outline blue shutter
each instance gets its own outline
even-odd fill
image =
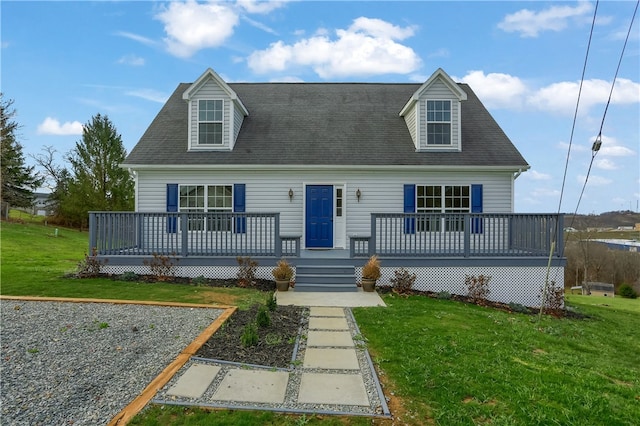
[[[480,184],[471,185],[471,213],[483,213],[483,186]],[[472,223],[471,232],[477,234],[483,233],[483,227],[482,218],[473,218]]]
[[[233,211],[236,213],[244,213],[246,208],[245,184],[234,184],[233,205]],[[234,233],[246,233],[246,217],[236,217],[235,222],[235,226]]]
[[[416,213],[415,196],[415,184],[404,184],[404,213]],[[415,234],[415,217],[405,217],[405,223],[404,230],[405,234]]]
[[[167,184],[166,207],[166,211],[170,213],[178,212],[178,184]],[[177,217],[173,215],[170,215],[167,220],[167,233],[176,233],[177,229]]]

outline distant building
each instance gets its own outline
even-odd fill
[[[605,244],[609,249],[614,250],[618,250],[634,252],[640,252],[640,241],[635,240],[615,239],[590,239],[589,241]]]
[[[580,286],[575,286],[571,287],[571,293],[574,294],[574,291],[579,291],[583,295],[588,295],[610,297],[615,297],[615,289],[614,284],[598,282],[587,282],[586,285]]]
[[[32,210],[32,215],[45,216],[49,215],[50,211],[48,207],[48,203],[50,195],[49,193],[34,193],[34,200]]]

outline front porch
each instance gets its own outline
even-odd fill
[[[539,304],[539,290],[546,280],[547,265],[551,259],[550,280],[563,287],[565,260],[562,256],[563,215],[549,214],[500,214],[482,213],[460,214],[371,214],[370,235],[348,235],[349,248],[319,249],[302,248],[301,235],[280,235],[280,213],[167,213],[91,212],[89,249],[104,263],[103,271],[118,274],[130,271],[141,274],[150,271],[144,263],[156,256],[165,256],[175,263],[176,275],[191,277],[234,278],[238,270],[237,257],[249,257],[258,262],[257,278],[272,279],[271,270],[280,258],[285,257],[294,266],[296,291],[356,291],[363,265],[371,254],[377,254],[382,261],[382,276],[377,285],[389,285],[395,270],[403,267],[417,276],[414,288],[418,290],[466,294],[465,275],[481,275],[492,276],[490,299],[532,306]],[[556,243],[552,252],[552,242],[555,238]]]

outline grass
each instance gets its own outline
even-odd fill
[[[640,414],[640,300],[571,295],[567,298],[569,306],[590,317],[586,319],[557,319],[545,316],[539,324],[534,316],[506,313],[447,300],[384,295],[388,308],[359,308],[353,310],[375,364],[384,374],[380,375],[396,424],[493,424],[497,425],[532,424],[636,424]],[[80,280],[64,278],[65,273],[73,272],[87,250],[87,233],[60,228],[56,238],[54,229],[41,223],[13,223],[1,222],[1,294],[6,295],[76,297],[234,304],[246,307],[265,300],[264,293],[246,289],[223,289],[161,283],[153,284],[119,281],[101,278]],[[218,411],[172,406],[151,406],[132,421],[133,425],[304,425],[392,425],[391,421],[355,417],[297,416],[251,411]]]
[[[20,296],[68,297],[160,301],[194,303],[211,303],[236,305],[243,310],[264,300],[264,295],[258,291],[240,288],[218,288],[162,283],[152,283],[120,281],[107,278],[73,279],[64,276],[75,271],[79,262],[83,259],[88,249],[88,233],[75,230],[46,226],[42,223],[23,223],[2,221],[0,232],[0,262],[2,266],[0,281],[0,294]]]
[[[546,316],[539,324],[533,316],[506,313],[452,301],[431,299],[417,296],[402,298],[389,295],[384,298],[388,306],[383,315],[377,309],[359,308],[353,311],[363,335],[367,337],[372,358],[389,379],[386,391],[397,395],[406,418],[412,419],[409,424],[421,424],[433,422],[437,424],[636,424],[640,416],[640,343],[638,339],[640,302],[620,298],[600,300],[570,297],[571,307],[591,317],[587,319],[558,319]],[[599,303],[608,303],[607,308],[593,305]]]

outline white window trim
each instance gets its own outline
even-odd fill
[[[416,213],[433,214],[445,214],[449,213],[454,214],[464,214],[471,213],[471,185],[447,184],[416,184],[415,195],[415,199]],[[420,212],[418,205],[418,187],[441,187],[441,207],[439,212],[433,211],[428,211],[424,208]],[[467,210],[462,210],[458,209],[451,211],[447,211],[446,204],[446,187],[468,187],[468,192],[469,206]],[[462,232],[464,231],[448,230],[445,221],[447,221],[444,217],[439,225],[439,230],[435,231],[429,230],[418,230],[419,226],[416,224],[416,231],[421,233],[434,232]]]
[[[189,113],[190,120],[194,117],[193,108],[196,107],[195,122],[190,124],[189,131],[189,150],[213,151],[220,150],[229,150],[228,139],[225,138],[225,133],[227,126],[225,123],[225,116],[226,100],[222,98],[201,98],[197,99],[193,99],[189,104]],[[199,124],[202,123],[222,123],[222,144],[199,144],[200,127]],[[222,121],[200,121],[199,116],[199,102],[202,101],[222,101]],[[195,134],[195,140],[192,139],[194,125],[196,129]]]
[[[226,212],[233,213],[234,199],[234,188],[233,184],[225,184],[227,183],[216,184],[208,183],[204,184],[200,183],[196,184],[190,183],[183,184],[178,184],[178,212],[189,212],[186,210],[193,210],[189,208],[182,208],[180,204],[181,192],[181,187],[194,186],[204,186],[204,206],[202,211],[198,211],[197,213],[206,213],[215,210],[223,210]],[[227,186],[231,188],[231,204],[230,208],[226,208],[222,209],[213,207],[213,210],[209,208],[208,203],[208,186],[220,187]],[[189,230],[189,232],[212,232],[227,233],[232,232],[232,229],[225,231],[210,231],[205,228],[201,230]]]
[[[425,111],[425,147],[431,150],[443,149],[450,150],[454,146],[453,141],[453,101],[450,99],[443,99],[427,98],[424,103]],[[429,140],[428,125],[434,123],[441,124],[445,123],[449,124],[450,128],[449,140],[449,144],[429,144]],[[450,121],[429,121],[428,117],[429,113],[428,104],[429,101],[440,101],[449,103],[449,107]]]

